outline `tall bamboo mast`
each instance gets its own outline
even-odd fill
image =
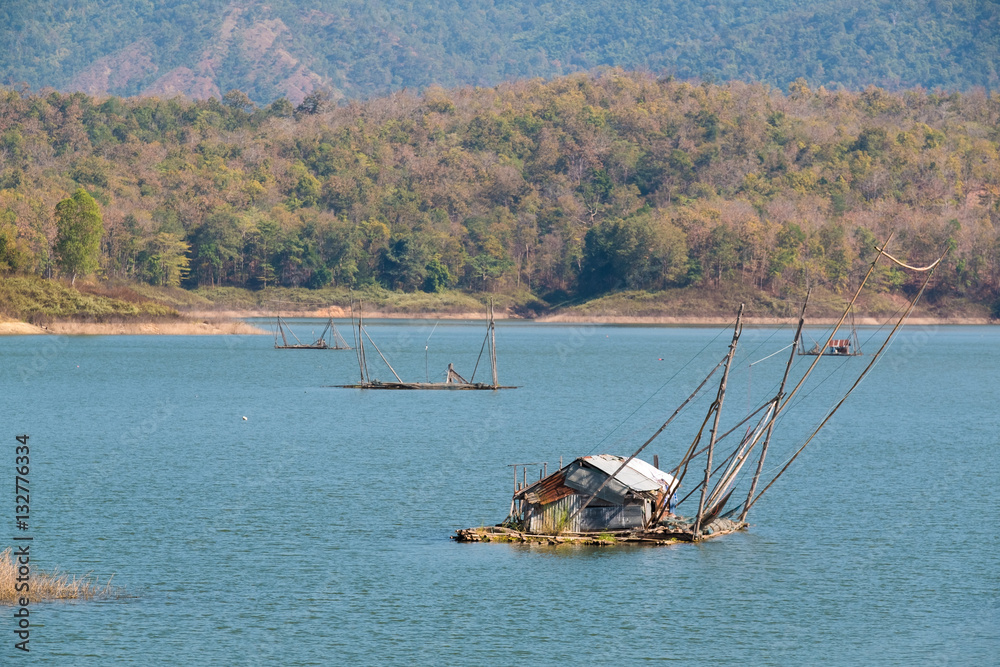
[[[821,350],[829,347],[838,330],[843,324],[861,293],[867,281],[873,273],[879,260],[883,255],[893,259],[885,250],[894,233],[891,232],[881,247],[876,247],[878,253],[872,262],[865,276],[838,322],[821,348]],[[774,418],[784,411],[821,359],[823,355],[817,355],[803,376],[777,409]]]
[[[700,498],[698,513],[694,524],[693,535],[695,540],[700,539],[700,535],[706,495],[710,480],[714,447],[717,437],[722,405],[724,400],[729,372],[741,332],[742,316],[745,304],[741,304],[738,313],[733,336],[716,400],[713,406],[715,412],[710,437],[704,481]]]
[[[494,390],[499,385],[498,380],[496,354],[495,339],[494,303],[494,302],[491,297],[489,304],[489,323],[490,345],[490,352],[492,375],[492,383]]]
[[[876,246],[878,254],[872,262],[865,276],[841,317],[828,337],[821,349],[828,348],[839,329],[844,323],[855,304],[869,278],[873,273],[879,260],[883,255],[902,265],[899,261],[887,254],[885,250],[894,233],[890,233],[884,244],[880,247]],[[771,420],[772,425],[778,417],[789,405],[793,397],[805,383],[807,379],[822,357],[822,355],[817,355],[807,370],[784,400],[776,404]],[[743,517],[756,500],[755,499],[744,504]],[[926,271],[932,269],[941,259],[930,266],[920,269],[903,265],[909,268]],[[702,489],[702,497],[707,491],[708,475]],[[698,520],[700,522],[702,510],[700,506]],[[769,427],[767,438],[770,439],[771,431]],[[768,489],[773,484],[773,480],[768,485]]]
[[[791,351],[778,391],[773,400],[775,410],[770,419],[767,430],[767,434],[763,443],[757,466],[746,501],[738,521],[744,522],[748,513],[750,503],[753,497],[761,474],[777,416],[777,408],[783,398],[785,386],[794,360],[796,356],[801,339],[802,330],[804,325],[804,317],[808,303],[809,293],[807,293],[802,309]]]
[[[566,525],[570,525],[575,517],[585,510],[598,494],[635,458],[654,440],[659,436],[678,415],[700,392],[704,386],[725,360],[723,360],[714,367],[699,385],[671,415],[661,426],[658,430],[649,437],[632,455],[625,459],[616,471],[605,479],[580,507],[566,520]],[[680,480],[675,479],[673,486],[667,489],[668,494],[679,488]]]
[[[362,383],[370,383],[370,377],[368,373],[367,361],[364,346],[364,335],[365,331],[363,325],[363,305],[359,299],[358,306],[358,332],[359,354],[359,361],[361,373]]]
[[[872,262],[865,276],[841,317],[825,342],[821,349],[824,349],[829,347],[833,339],[853,308],[863,288],[867,281],[873,273],[879,260],[883,255],[898,262],[884,251],[893,234],[891,233],[884,244],[881,247],[875,246],[879,253]],[[798,381],[795,386],[791,391],[783,400],[779,399],[775,404],[774,412],[771,416],[771,421],[767,433],[767,442],[770,441],[774,423],[782,412],[788,407],[792,399],[799,390],[805,383],[807,379],[820,360],[822,355],[816,355],[814,360],[804,374]],[[756,501],[754,500],[744,504],[744,509],[740,520],[744,519],[748,510]],[[803,318],[800,318],[800,327],[796,334],[796,339],[801,341],[801,328],[804,317],[805,305],[803,307]],[[925,271],[932,269],[941,259],[930,266],[923,269],[916,269]],[[786,374],[782,384],[786,382],[788,371],[786,367]],[[762,452],[762,456],[766,449],[766,445]]]
[[[356,356],[359,364],[360,382],[366,383],[365,372],[365,368],[363,342],[363,338],[361,326],[361,301],[358,302],[358,318],[356,323],[355,318],[354,302],[352,297],[351,305],[352,333],[355,339],[355,346]]]

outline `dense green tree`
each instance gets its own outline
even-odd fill
[[[425,249],[410,236],[398,236],[390,240],[389,244],[381,251],[380,264],[380,272],[383,284],[390,289],[397,289],[407,291],[413,291],[423,285],[427,263],[427,255]]]
[[[149,281],[155,284],[165,286],[179,286],[188,275],[190,260],[187,254],[190,248],[179,235],[161,232],[154,237],[148,240],[144,255],[146,259],[146,271]]]
[[[72,196],[59,202],[55,210],[57,233],[55,244],[55,254],[58,265],[62,272],[72,276],[71,283],[75,285],[76,277],[81,274],[85,275],[95,272],[99,266],[100,243],[104,229],[101,212],[96,202],[86,190],[81,187],[76,190]]]
[[[440,258],[434,256],[425,268],[425,277],[422,289],[426,292],[432,293],[441,291],[448,287],[452,281],[452,277],[447,266],[440,261]]]
[[[684,232],[665,220],[654,221],[648,213],[627,219],[605,221],[590,229],[585,238],[580,283],[582,291],[592,294],[614,289],[643,289],[660,290],[684,281],[688,265],[688,257]]]
[[[319,88],[314,91],[305,97],[295,110],[298,114],[314,115],[320,113],[328,108],[331,102],[332,92],[326,88]]]

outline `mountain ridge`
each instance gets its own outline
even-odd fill
[[[392,1],[375,6],[360,1],[312,0],[302,3],[280,0],[126,2],[113,0],[101,4],[55,0],[40,8],[17,0],[0,9],[0,78],[0,83],[92,94],[220,97],[230,89],[239,89],[260,105],[284,96],[295,105],[317,88],[328,88],[334,98],[368,98],[407,88],[421,90],[429,86],[490,86],[504,81],[536,77],[549,78],[606,66],[642,69],[709,81],[738,79],[768,83],[783,89],[800,77],[811,87],[861,89],[871,83],[891,90],[918,86],[959,90],[998,87],[1000,7],[984,0],[965,0],[927,5],[876,0],[860,4],[837,0],[820,3],[784,0],[758,7],[731,0],[704,5],[688,0],[644,3],[625,0],[610,6],[595,0],[558,6],[534,0],[476,0],[462,4],[441,0],[420,5]]]

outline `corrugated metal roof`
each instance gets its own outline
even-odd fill
[[[568,466],[565,481],[565,485],[581,493],[588,495],[596,493],[603,483],[608,479],[609,475],[602,470],[597,469],[582,462],[582,460],[578,460]],[[626,495],[633,491],[628,486],[623,484],[617,477],[602,487],[597,497],[620,506],[625,503]]]
[[[637,492],[658,491],[665,486],[676,486],[676,480],[668,474],[639,459],[632,459],[627,466],[613,478]],[[607,454],[582,457],[583,461],[609,475],[613,475],[621,466],[626,458]]]
[[[578,458],[563,469],[516,492],[513,498],[526,500],[530,503],[548,505],[574,493],[593,494],[622,464],[624,457],[604,454]],[[624,504],[628,495],[640,495],[649,499],[656,499],[666,486],[676,491],[677,482],[672,476],[639,459],[632,459],[625,468],[600,490],[598,498],[617,505]]]
[[[676,490],[678,483],[676,479],[671,475],[638,458],[634,458],[629,463],[629,467],[644,475],[665,485],[671,488],[671,490]]]

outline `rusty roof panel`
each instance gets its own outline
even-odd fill
[[[574,493],[573,489],[565,486],[565,472],[561,470],[530,486],[524,489],[523,498],[531,503],[538,504],[548,504],[557,501]]]
[[[605,454],[601,455],[581,457],[560,470],[514,493],[514,499],[524,499],[533,504],[550,504],[575,493],[593,494],[609,476],[615,473],[625,459],[617,456]],[[604,501],[619,505],[623,504],[628,493],[652,499],[659,496],[668,484],[676,490],[676,480],[668,474],[639,459],[633,459],[614,479],[603,487],[597,497]]]

